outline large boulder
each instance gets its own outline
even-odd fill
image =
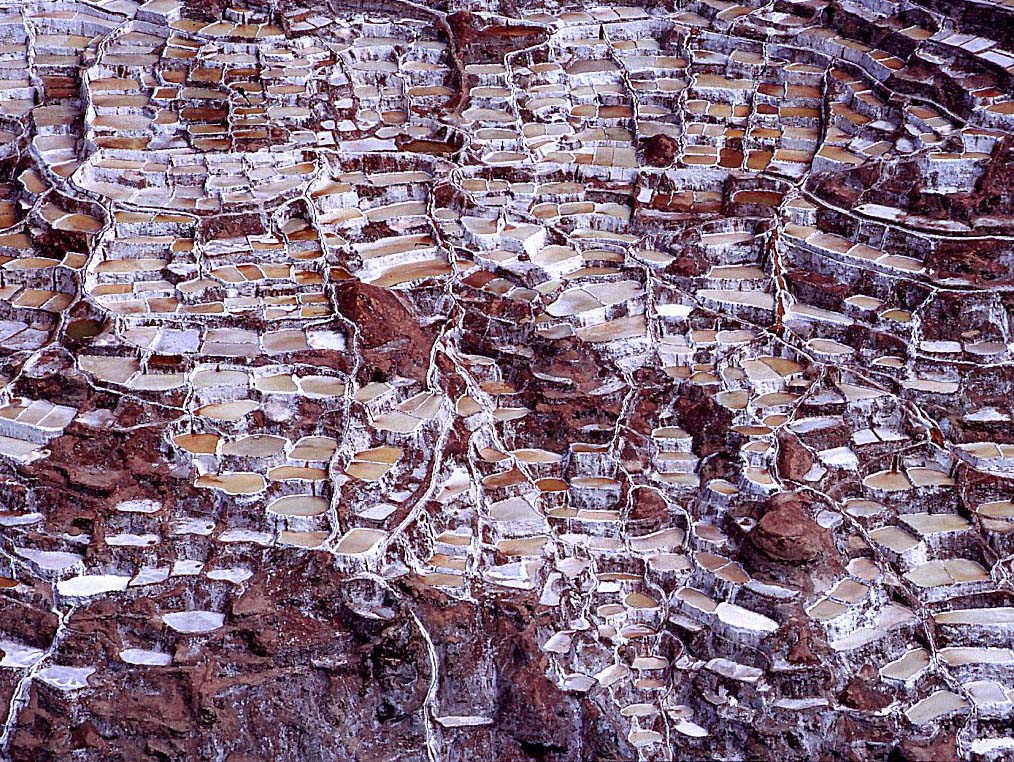
[[[767,502],[764,513],[751,534],[751,539],[756,548],[771,560],[794,563],[808,562],[816,559],[829,540],[826,530],[820,527],[813,519],[805,501],[795,493],[780,493],[771,497]]]
[[[809,450],[804,446],[796,436],[789,434],[782,434],[778,439],[777,469],[781,478],[796,481],[801,481],[806,473],[813,467],[813,457]]]

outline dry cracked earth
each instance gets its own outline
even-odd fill
[[[1013,760],[1014,750],[1014,3],[1010,0],[654,0],[625,6],[530,0],[248,0],[25,0],[0,9],[0,758],[7,761],[564,762],[583,760]]]

